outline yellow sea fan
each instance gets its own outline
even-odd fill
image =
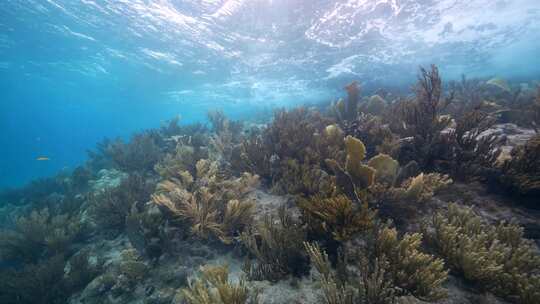
[[[493,78],[489,80],[485,83],[487,84],[495,86],[507,92],[509,92],[512,90],[507,82],[507,81],[501,78]]]
[[[391,157],[389,155],[380,153],[372,158],[368,161],[368,166],[374,168],[376,171],[376,180],[387,180],[392,182],[397,174],[399,167],[399,163]]]

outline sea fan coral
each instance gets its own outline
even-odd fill
[[[367,165],[376,170],[375,177],[375,181],[380,182],[387,183],[391,185],[394,184],[396,178],[398,173],[399,167],[399,163],[388,155],[384,154],[378,154],[378,155],[370,159]]]

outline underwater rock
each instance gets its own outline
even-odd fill
[[[501,152],[497,160],[497,165],[501,165],[507,160],[511,159],[511,153],[514,147],[518,146],[523,145],[536,134],[534,130],[520,127],[515,124],[511,123],[505,123],[503,124],[498,124],[494,125],[489,129],[483,132],[479,136],[480,138],[490,136],[498,136],[504,138],[504,144],[500,146]]]
[[[102,192],[109,188],[113,188],[119,186],[123,179],[127,178],[128,174],[118,170],[114,169],[103,169],[98,172],[98,179],[89,181],[89,183],[94,192]]]
[[[270,215],[278,210],[280,206],[292,206],[291,199],[286,196],[274,195],[260,190],[256,190],[249,194],[249,198],[256,202],[255,207],[255,211],[253,215],[255,221],[262,220],[266,216]],[[299,213],[291,215],[295,218],[299,217]],[[294,212],[291,208],[290,210]]]
[[[506,142],[505,146],[513,147],[524,144],[531,138],[535,135],[534,130],[520,127],[515,124],[511,123],[506,123],[502,124],[498,124],[494,125],[489,129],[485,131],[478,136],[482,137],[491,135],[506,136]]]

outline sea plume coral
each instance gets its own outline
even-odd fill
[[[243,125],[241,121],[232,121],[228,119],[222,111],[208,111],[208,117],[212,125],[212,129],[213,133],[210,137],[208,146],[209,152],[209,158],[217,161],[230,163],[232,159],[235,145],[240,141]]]
[[[40,210],[34,210],[27,216],[22,216],[16,219],[14,227],[0,232],[0,243],[1,253],[0,258],[5,261],[16,260],[27,262],[34,262],[45,256],[51,256],[66,253],[72,243],[83,235],[83,226],[78,217],[67,214],[61,214],[57,215],[51,214],[47,208]]]
[[[205,158],[207,153],[204,153],[201,148],[181,143],[177,143],[174,153],[168,153],[155,165],[154,170],[164,179],[168,179],[174,177],[178,177],[182,172],[187,171],[194,175],[195,171],[195,165],[198,160]]]
[[[96,277],[101,270],[101,263],[98,259],[94,264],[89,261],[89,255],[87,251],[82,251],[68,260],[65,255],[59,254],[46,258],[37,263],[24,264],[22,267],[13,267],[0,269],[0,302],[7,304],[35,304],[66,303],[71,295],[83,289],[90,281]]]
[[[362,231],[369,229],[373,224],[375,212],[369,209],[366,202],[359,207],[344,195],[339,195],[326,198],[319,196],[314,196],[307,199],[300,199],[297,205],[302,211],[310,227],[314,228],[318,227],[326,233],[330,233],[335,240],[340,241],[347,241],[356,234]]]
[[[540,258],[533,244],[523,238],[523,229],[518,226],[502,222],[496,225],[490,225],[477,216],[471,208],[461,207],[455,204],[450,204],[447,213],[438,213],[434,215],[429,225],[424,228],[425,234],[428,241],[446,261],[451,269],[463,275],[466,279],[476,283],[484,288],[509,299],[516,298],[522,303],[537,303],[540,299],[539,286],[540,266]]]
[[[254,203],[246,196],[258,183],[258,177],[245,172],[241,177],[226,179],[222,174],[217,163],[207,160],[199,160],[196,165],[197,173],[195,179],[187,170],[181,174],[181,178],[173,178],[159,182],[156,192],[152,196],[152,202],[168,210],[174,217],[182,222],[189,223],[191,232],[195,236],[204,239],[216,237],[225,243],[230,243],[233,236],[237,235],[251,220],[251,215],[254,209]]]
[[[336,140],[330,136],[339,134],[339,131],[328,133],[324,131],[333,122],[316,111],[303,108],[298,108],[290,111],[281,110],[275,112],[274,117],[270,125],[258,136],[245,138],[241,146],[242,157],[248,165],[250,171],[260,175],[264,183],[270,186],[274,192],[282,194],[288,192],[292,194],[300,194],[305,190],[317,192],[317,189],[310,189],[310,187],[319,183],[320,171],[326,158],[333,158],[340,159],[339,155],[333,154],[340,149],[335,149],[334,142],[342,146],[341,139]],[[306,171],[306,177],[301,173]]]
[[[293,220],[288,210],[284,207],[280,207],[277,218],[271,215],[267,215],[262,221],[249,230],[242,233],[241,238],[242,243],[256,259],[255,265],[248,260],[244,270],[250,279],[257,280],[264,280],[277,281],[291,274],[295,276],[300,276],[306,273],[308,269],[308,263],[307,258],[303,250],[302,245],[306,238],[306,232],[300,225]]]
[[[411,234],[406,234],[399,240],[396,229],[385,227],[375,232],[375,255],[380,258],[387,258],[389,263],[388,272],[395,285],[407,290],[417,297],[429,300],[436,300],[445,297],[446,293],[441,286],[446,281],[448,272],[445,268],[443,260],[438,259],[433,256],[420,251],[420,247],[422,239],[422,234],[417,233]]]
[[[212,266],[209,265],[201,267],[200,277],[190,282],[188,288],[181,289],[185,301],[189,304],[241,304],[256,303],[258,293],[249,288],[245,280],[241,279],[238,283],[232,283],[229,279],[229,275],[228,266]]]
[[[454,177],[463,180],[485,180],[498,173],[495,164],[501,152],[500,146],[505,137],[500,137],[495,134],[484,134],[493,124],[495,120],[488,114],[478,109],[475,109],[463,114],[459,117],[455,119],[455,129],[449,129],[446,133],[442,135],[439,152],[439,156],[435,163],[439,171],[449,172]]]
[[[113,161],[115,166],[119,169],[126,172],[135,172],[144,173],[152,170],[161,157],[161,151],[158,144],[159,135],[152,132],[145,133],[134,135],[129,143],[125,143],[121,140],[117,140],[109,144],[106,149],[106,153]]]
[[[421,234],[407,234],[401,239],[397,238],[397,230],[382,226],[372,231],[365,248],[354,249],[352,255],[356,256],[356,262],[353,268],[349,267],[338,270],[333,269],[328,256],[317,244],[303,243],[312,262],[319,274],[319,279],[322,284],[322,296],[324,303],[333,304],[366,303],[394,303],[401,290],[405,290],[415,296],[425,300],[436,300],[444,297],[446,293],[442,286],[447,277],[447,272],[442,261],[420,251]],[[345,264],[352,261],[342,260],[337,263]],[[351,270],[356,268],[356,272]]]
[[[121,182],[119,186],[106,189],[102,192],[88,194],[89,212],[99,227],[99,229],[112,231],[117,233],[121,231],[125,228],[126,217],[129,213],[133,205],[137,203],[145,203],[149,200],[154,184],[148,181],[139,174],[133,173]]]
[[[405,163],[411,160],[415,160],[419,163],[421,168],[428,169],[432,169],[437,156],[437,146],[440,140],[441,132],[448,127],[451,121],[450,117],[441,115],[441,111],[453,100],[453,94],[443,100],[442,82],[437,67],[433,65],[429,71],[423,68],[420,69],[420,75],[415,90],[416,96],[414,100],[402,102],[395,105],[400,124],[397,124],[398,129],[394,131],[403,136],[410,136],[412,140],[401,146],[399,161]]]
[[[350,120],[354,119],[356,116],[358,112],[358,102],[360,93],[360,89],[358,83],[359,82],[353,81],[345,87],[346,90],[348,95],[346,107],[344,115],[345,119]]]
[[[540,194],[540,135],[535,135],[524,144],[513,149],[511,153],[511,159],[507,160],[503,165],[503,173],[500,178],[502,182],[518,193],[525,195],[530,195],[531,197]]]

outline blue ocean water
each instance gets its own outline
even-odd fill
[[[34,178],[52,175],[60,170],[73,168],[87,157],[85,153],[104,137],[128,137],[135,131],[158,126],[165,120],[180,115],[183,123],[204,121],[207,110],[222,109],[231,118],[247,118],[271,108],[329,101],[343,95],[343,85],[352,80],[358,80],[366,90],[382,87],[407,89],[414,81],[419,65],[437,64],[446,80],[459,78],[462,73],[472,77],[501,77],[519,82],[540,79],[540,1],[536,0],[337,0],[80,0],[4,0],[0,6],[0,187],[21,185]],[[37,161],[38,157],[47,157],[49,161]]]

